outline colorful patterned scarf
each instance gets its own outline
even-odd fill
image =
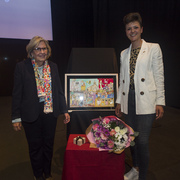
[[[52,91],[51,76],[51,72],[50,67],[47,60],[44,62],[43,69],[42,77],[41,78],[40,74],[37,63],[36,64],[35,59],[32,59],[31,61],[34,69],[36,82],[38,95],[39,98],[44,98],[44,113],[48,113],[53,112],[52,95]]]

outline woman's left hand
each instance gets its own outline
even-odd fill
[[[163,117],[164,111],[163,106],[160,105],[156,105],[156,119],[162,118]]]
[[[70,122],[70,115],[67,113],[66,114],[65,112],[64,117],[65,115],[64,124],[66,124]]]

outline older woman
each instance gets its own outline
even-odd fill
[[[67,111],[65,99],[62,89],[59,77],[58,69],[56,64],[48,60],[51,54],[51,49],[49,45],[48,41],[38,36],[34,36],[30,41],[26,48],[28,57],[25,61],[19,62],[16,66],[14,77],[14,83],[12,105],[12,121],[15,132],[21,130],[21,125],[24,128],[29,147],[29,151],[31,163],[34,175],[36,180],[52,179],[51,172],[51,162],[53,154],[53,147],[57,118],[62,112],[65,117],[64,123],[68,123],[70,121],[70,117]]]
[[[133,162],[133,167],[124,177],[125,180],[145,180],[147,173],[149,161],[149,149],[148,145],[149,137],[153,121],[156,118],[157,119],[162,117],[164,112],[163,107],[165,105],[164,84],[164,77],[163,66],[162,53],[159,44],[152,43],[148,43],[144,40],[140,38],[143,31],[141,15],[138,13],[130,13],[124,17],[124,20],[126,35],[131,42],[130,47],[126,49],[121,52],[120,84],[117,100],[116,99],[117,106],[115,111],[116,115],[120,117],[124,113],[125,118],[125,122],[132,127],[135,131],[139,132],[139,136],[136,139],[136,145],[133,147],[131,147],[131,151]]]

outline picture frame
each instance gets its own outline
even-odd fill
[[[116,73],[86,73],[78,74],[72,73],[69,73],[65,74],[65,96],[68,108],[68,112],[77,111],[114,111],[115,109],[115,103],[117,95],[118,87],[118,74]]]

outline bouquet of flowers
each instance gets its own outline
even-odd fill
[[[86,132],[88,138],[91,144],[90,147],[96,147],[100,149],[98,150],[108,150],[109,152],[113,152],[119,154],[124,151],[124,149],[135,144],[133,140],[138,134],[139,133],[135,132],[134,131],[131,127],[126,124],[121,120],[114,116],[108,116],[104,117],[100,117],[92,120],[92,124],[89,127]]]

